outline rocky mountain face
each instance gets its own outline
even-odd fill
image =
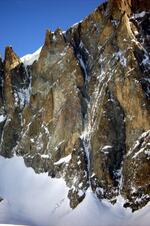
[[[125,207],[131,206],[132,210],[136,210],[146,205],[150,199],[150,96],[150,2],[146,0],[118,0],[111,0],[100,6],[90,15],[81,22],[71,27],[65,33],[58,29],[54,32],[47,30],[44,43],[37,61],[30,65],[25,65],[14,52],[12,47],[6,47],[4,62],[0,59],[0,154],[8,159],[15,155],[23,156],[26,165],[33,168],[37,173],[46,172],[52,177],[63,177],[69,189],[70,206],[74,208],[86,197],[86,190],[90,187],[100,200],[104,198],[109,199],[113,204],[120,193],[125,199]]]

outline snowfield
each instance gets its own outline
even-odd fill
[[[62,178],[58,179],[48,177],[47,173],[36,175],[32,168],[27,168],[24,163],[23,158],[14,156],[12,159],[6,159],[0,156],[0,196],[4,199],[0,204],[0,221],[1,225],[10,224],[36,226],[149,226],[150,218],[150,204],[133,214],[130,209],[124,209],[122,206],[124,201],[122,197],[118,197],[118,201],[114,206],[106,200],[100,202],[89,188],[86,194],[86,198],[84,200],[76,209],[72,210],[69,206],[69,199],[67,198],[68,188]]]

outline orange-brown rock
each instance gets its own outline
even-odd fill
[[[150,27],[149,22],[150,18],[149,5],[148,1],[120,0],[111,0],[107,3],[104,3],[81,22],[64,32],[59,28],[54,32],[48,30],[38,60],[31,65],[23,65],[11,48],[7,46],[4,63],[0,61],[0,75],[4,80],[4,85],[1,81],[1,99],[0,110],[5,116],[5,120],[0,123],[0,133],[1,139],[0,154],[6,157],[12,157],[14,153],[23,157],[27,166],[32,166],[36,172],[48,172],[51,177],[63,177],[69,189],[70,206],[74,208],[86,197],[86,191],[89,185],[100,199],[106,198],[113,202],[117,199],[118,194],[122,194],[126,200],[125,206],[131,206],[135,210],[145,205],[150,200],[149,155],[149,149],[150,111],[149,107],[150,93],[150,47],[149,43],[150,37]],[[64,157],[70,160],[63,161]]]

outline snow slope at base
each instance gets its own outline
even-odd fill
[[[32,168],[26,168],[26,167],[22,158],[20,157],[14,157],[10,159],[5,159],[2,157],[0,157],[0,196],[5,200],[0,203],[0,223],[24,224],[44,226],[49,225],[50,221],[53,225],[56,220],[66,213],[66,210],[69,210],[69,201],[67,197],[68,190],[63,179],[54,179],[50,178],[47,174],[35,174]]]
[[[15,156],[11,159],[5,159],[0,156],[0,196],[5,199],[0,204],[0,223],[23,224],[33,226],[136,226],[149,226],[150,218],[150,205],[147,206],[139,211],[132,213],[130,209],[125,209],[122,207],[123,203],[122,197],[118,197],[118,201],[113,207],[107,200],[99,201],[89,188],[86,194],[86,198],[79,204],[75,210],[71,210],[69,206],[69,201],[67,197],[68,189],[63,179],[51,179],[46,173],[37,175],[31,168],[26,168],[23,159]]]
[[[148,205],[144,208],[137,212],[133,213],[132,213],[130,209],[126,209],[122,207],[124,201],[122,197],[118,197],[118,202],[114,205],[110,204],[107,200],[105,200],[101,202],[97,199],[91,190],[89,189],[87,192],[86,197],[82,203],[73,211],[64,217],[58,226],[149,226],[150,218],[150,205]]]

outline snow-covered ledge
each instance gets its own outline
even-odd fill
[[[37,61],[39,58],[42,47],[42,45],[40,48],[33,53],[32,54],[28,54],[24,56],[21,58],[21,62],[26,66],[31,65],[35,62],[33,61]]]

